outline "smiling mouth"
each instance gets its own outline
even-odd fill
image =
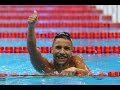
[[[68,58],[64,57],[57,57],[56,59],[59,61],[64,61]]]

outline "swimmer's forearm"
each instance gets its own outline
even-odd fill
[[[28,49],[31,48],[36,49],[36,38],[34,30],[35,29],[35,25],[28,25],[28,30],[27,43]]]
[[[90,73],[86,70],[82,69],[78,69],[78,71],[80,71],[86,74]]]
[[[28,39],[31,40],[35,40],[36,42],[35,31],[34,33],[35,25],[28,25]]]
[[[35,32],[34,28],[35,30],[35,26],[37,19],[37,12],[38,11],[34,10],[34,13],[28,17],[28,31],[27,42],[28,48],[33,49],[31,48],[36,49],[36,41]]]

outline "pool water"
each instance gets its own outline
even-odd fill
[[[84,77],[71,76],[67,77],[69,76],[46,76],[48,77],[43,76],[39,76],[35,77],[28,76],[26,77],[11,77],[3,78],[0,82],[1,85],[119,85],[120,81],[120,79],[119,81],[120,77],[113,77],[115,78],[111,77],[86,77],[88,76]]]
[[[72,39],[74,47],[75,46],[119,46],[120,42],[120,39]],[[20,39],[12,38],[0,38],[0,42],[1,40],[0,45],[1,46],[25,46],[26,48],[27,44],[27,40],[26,42],[27,39],[23,38],[23,39],[18,38]],[[48,39],[50,38],[44,39],[40,38],[35,40],[37,40],[36,44],[38,44],[36,45],[40,47],[43,46],[51,47],[52,45],[52,43],[53,39]],[[15,42],[18,41],[17,43]]]
[[[119,85],[120,83],[120,77],[110,77],[106,76],[102,77],[98,76],[82,76],[84,77],[76,76],[8,76],[6,77],[0,77],[0,85]],[[32,74],[37,73],[31,64],[29,56],[29,54],[10,54],[2,53],[1,55],[0,53],[0,58],[3,60],[0,60],[0,67],[1,65],[0,72],[2,73],[13,74],[11,73],[24,74],[22,73]],[[82,58],[83,56],[84,61],[88,66],[92,72],[96,75],[100,72],[107,72],[105,73],[112,71],[120,71],[120,56],[117,54],[111,54],[107,55],[103,54],[100,55],[96,54],[97,55],[89,54],[81,54]],[[52,55],[50,54],[43,54],[44,56],[50,60],[52,60]]]

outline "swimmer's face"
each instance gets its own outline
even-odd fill
[[[54,61],[58,64],[64,64],[69,60],[72,55],[72,44],[70,40],[62,38],[57,38],[54,42],[52,48],[51,52],[52,52],[54,59]]]

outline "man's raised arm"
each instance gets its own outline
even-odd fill
[[[30,55],[30,59],[32,64],[37,71],[39,72],[44,71],[45,72],[49,72],[51,69],[51,64],[43,57],[42,56],[40,51],[39,50],[38,48],[37,50],[36,41],[35,31],[34,28],[35,30],[35,25],[37,21],[38,16],[37,15],[37,11],[33,11],[35,12],[30,16],[29,15],[28,22],[28,30],[27,41],[27,45],[28,51]]]

